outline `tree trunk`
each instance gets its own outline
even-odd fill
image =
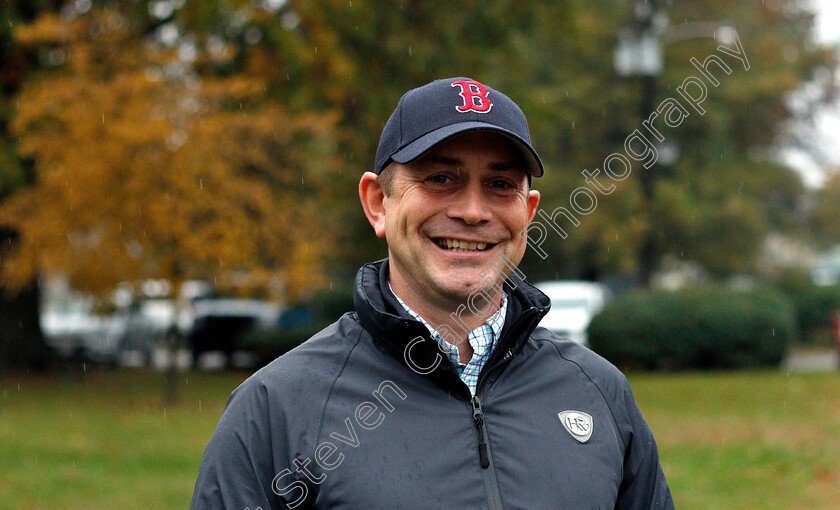
[[[0,288],[0,369],[5,372],[10,369],[30,371],[41,371],[55,367],[55,357],[51,348],[45,343],[39,321],[39,297],[40,293],[37,281],[33,281],[12,298],[5,294],[5,289]]]

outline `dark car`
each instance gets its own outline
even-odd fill
[[[193,353],[196,362],[202,354],[209,352],[220,352],[224,354],[229,363],[234,352],[241,349],[240,339],[253,329],[265,329],[277,326],[280,315],[280,308],[277,304],[259,300],[235,299],[198,299],[191,304],[189,325],[183,333]]]

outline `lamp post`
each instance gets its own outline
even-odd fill
[[[655,107],[658,80],[663,68],[663,51],[660,37],[667,24],[667,17],[657,10],[657,2],[653,0],[634,0],[633,9],[633,23],[621,31],[614,57],[614,64],[617,74],[622,77],[639,77],[641,84],[641,106],[640,116],[642,121],[646,120]],[[639,267],[638,280],[640,285],[647,286],[650,281],[658,256],[653,230],[648,228],[641,242],[638,255]],[[644,207],[648,213],[654,197],[655,191],[654,181],[657,168],[655,162],[649,169],[641,168],[639,177]]]
[[[664,66],[663,47],[669,44],[696,38],[712,38],[724,44],[732,44],[736,37],[735,29],[731,25],[721,22],[698,22],[669,26],[667,16],[658,9],[660,0],[633,0],[633,21],[621,31],[614,55],[614,65],[617,75],[624,78],[639,77],[641,86],[641,120],[645,121],[654,110],[659,78]],[[655,195],[655,182],[658,166],[669,166],[675,163],[679,156],[679,147],[675,142],[669,141],[658,144],[659,158],[649,169],[642,168],[639,177],[644,206],[648,214]],[[641,241],[638,254],[639,268],[638,283],[645,286],[649,284],[659,256],[653,230],[649,228]]]

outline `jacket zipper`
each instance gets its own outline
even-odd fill
[[[482,373],[477,381],[476,394],[471,399],[473,419],[476,431],[478,454],[488,500],[489,510],[503,510],[496,474],[489,445],[488,434],[483,410],[480,399],[477,394],[479,389],[483,386],[483,381],[490,372],[513,356],[506,356],[503,360],[497,362]],[[527,312],[516,318],[509,331],[514,334]]]
[[[489,467],[489,462],[487,438],[487,433],[484,418],[483,410],[481,406],[480,399],[476,396],[472,396],[473,418],[478,434],[478,450],[481,466],[484,470]]]
[[[473,419],[476,431],[480,464],[487,497],[489,510],[503,510],[495,469],[492,460],[492,455],[490,451],[486,426],[484,419],[484,414],[479,397],[477,395],[472,397],[471,401],[473,413]]]

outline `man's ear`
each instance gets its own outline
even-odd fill
[[[384,205],[385,195],[382,189],[376,181],[377,175],[371,172],[365,172],[362,177],[359,184],[359,195],[364,212],[369,222],[374,229],[376,236],[380,238],[385,238],[385,209]]]
[[[528,224],[530,224],[534,217],[539,203],[540,197],[539,191],[535,190],[530,190],[528,197]]]

